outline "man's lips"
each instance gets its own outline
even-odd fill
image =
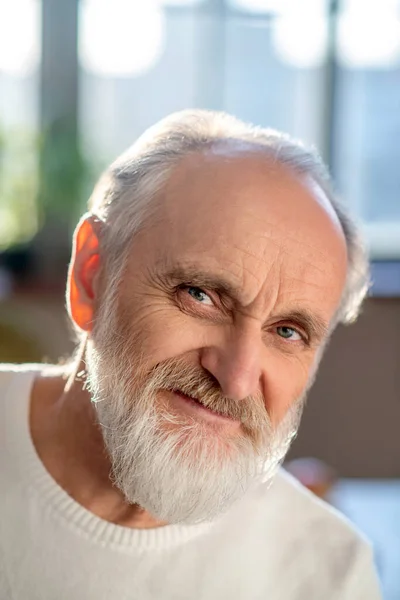
[[[209,408],[205,407],[200,401],[192,397],[177,389],[171,391],[178,405],[184,409],[185,411],[193,414],[211,422],[222,424],[224,423],[236,426],[240,426],[240,422],[230,417],[218,413]]]

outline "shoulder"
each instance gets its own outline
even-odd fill
[[[350,521],[326,502],[319,499],[282,468],[269,488],[262,492],[269,497],[269,501],[273,501],[279,507],[280,513],[285,515],[284,522],[294,531],[308,532],[306,536],[314,540],[320,538],[326,542],[328,540],[330,544],[339,544],[362,545],[367,544],[366,539],[358,532]]]
[[[375,571],[372,548],[367,540],[348,519],[327,503],[319,499],[285,471],[281,469],[272,484],[260,490],[259,502],[269,508],[266,512],[265,527],[272,528],[286,560],[300,561],[305,571],[316,574],[330,586],[335,586],[343,591],[342,597],[363,598],[380,598]],[[365,589],[367,585],[369,590],[363,597],[360,591]]]
[[[260,485],[249,494],[238,504],[234,518],[241,514],[247,514],[243,527],[248,531],[250,527],[253,534],[262,539],[268,544],[274,539],[278,542],[279,548],[285,548],[285,554],[292,548],[300,548],[303,557],[308,553],[314,557],[319,556],[324,553],[332,555],[337,552],[341,555],[355,551],[360,547],[368,546],[368,542],[356,529],[351,522],[332,506],[316,497],[284,470],[280,469],[272,481],[266,482]],[[314,552],[317,547],[319,552]]]
[[[273,595],[275,584],[280,586],[281,598],[306,598],[310,600],[378,600],[380,596],[370,545],[345,517],[326,503],[319,500],[285,471],[281,469],[272,481],[260,484],[235,505],[222,521],[224,525],[223,536],[224,541],[229,540],[229,548],[238,558],[239,565],[245,565],[257,577],[261,576],[265,584],[264,597]]]

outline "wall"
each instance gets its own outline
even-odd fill
[[[310,394],[300,431],[291,451],[291,457],[306,456],[317,456],[336,468],[341,476],[358,477],[400,477],[400,299],[369,299],[358,321],[351,326],[337,328],[324,358],[315,384]]]

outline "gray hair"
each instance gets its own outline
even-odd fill
[[[119,157],[101,177],[89,201],[89,210],[104,223],[101,236],[101,246],[107,277],[113,279],[112,288],[117,288],[128,258],[132,237],[143,225],[157,204],[154,200],[159,196],[173,170],[181,160],[189,154],[204,152],[220,143],[239,142],[247,144],[254,149],[261,149],[275,160],[300,174],[309,176],[323,190],[330,202],[342,227],[347,244],[348,260],[347,280],[339,309],[333,324],[350,322],[356,319],[369,285],[369,272],[367,255],[356,222],[335,196],[328,172],[315,149],[306,148],[301,142],[273,129],[255,127],[225,113],[202,110],[185,110],[171,115],[147,130],[132,147]]]

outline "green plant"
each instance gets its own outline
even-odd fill
[[[66,122],[57,122],[38,135],[25,130],[0,130],[0,251],[9,247],[29,242],[41,227],[56,220],[69,230],[82,211],[87,197],[100,169],[96,167],[83,155],[73,128]]]
[[[35,135],[19,130],[0,133],[0,250],[16,244],[25,243],[35,235],[38,227],[38,217],[36,201],[38,187],[37,148],[37,139]]]
[[[56,122],[40,136],[39,152],[40,178],[40,184],[38,198],[38,206],[44,215],[51,215],[57,218],[73,222],[81,211],[87,194],[87,189],[94,177],[93,168],[89,161],[83,155],[73,128],[64,123]]]

